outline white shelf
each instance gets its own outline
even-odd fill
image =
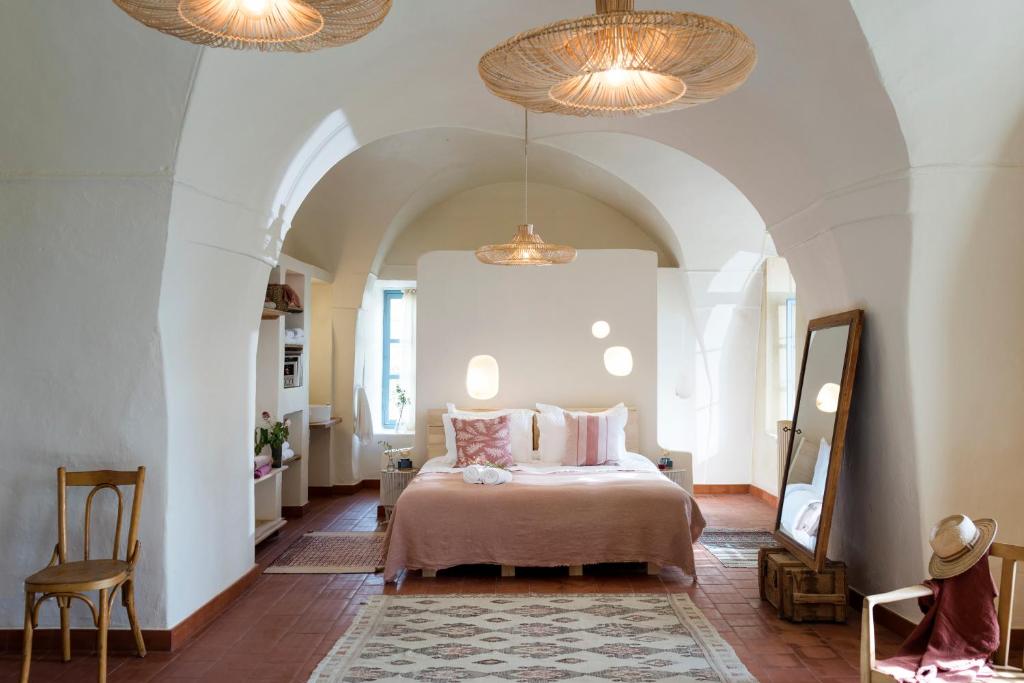
[[[279,518],[274,520],[256,520],[254,544],[258,544],[277,531],[281,528],[286,525],[287,521],[283,518]]]
[[[258,485],[268,481],[272,481],[275,477],[279,476],[283,471],[288,469],[287,465],[280,468],[272,469],[270,473],[258,479],[254,479],[254,485]]]

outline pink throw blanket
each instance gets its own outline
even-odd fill
[[[563,473],[526,474],[515,471],[511,482],[497,486],[479,486],[465,483],[460,473],[422,473],[400,495],[386,537],[387,555],[384,579],[394,581],[402,568],[435,570],[462,564],[494,564],[547,567],[616,562],[650,562],[665,566],[678,566],[691,575],[696,574],[692,546],[706,525],[696,501],[683,489],[657,472]]]
[[[978,563],[964,574],[948,579],[928,581],[924,584],[932,589],[932,596],[923,598],[919,601],[925,616],[901,647],[895,657],[878,662],[877,668],[901,682],[913,683],[937,681],[967,683],[986,678],[992,674],[987,664],[999,644],[999,627],[994,601],[997,592],[989,570],[988,553]]]

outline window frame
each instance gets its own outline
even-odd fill
[[[797,378],[796,363],[796,299],[793,295],[785,300],[786,312],[785,347],[786,351],[786,404],[785,409],[788,417],[784,419],[791,419],[795,408],[795,402]]]
[[[382,315],[383,323],[382,348],[381,397],[381,424],[386,429],[395,429],[397,425],[397,417],[392,419],[390,413],[390,384],[392,380],[400,380],[401,376],[391,372],[391,360],[392,346],[401,343],[401,339],[393,338],[391,334],[391,305],[393,301],[400,301],[405,297],[402,289],[384,289],[383,294],[383,308]]]

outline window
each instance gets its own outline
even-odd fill
[[[777,326],[778,333],[777,346],[778,361],[776,365],[777,369],[777,383],[778,391],[776,419],[780,420],[791,419],[795,402],[796,380],[796,368],[795,309],[796,301],[794,297],[788,297],[785,301],[777,306],[778,321]]]
[[[787,416],[791,417],[795,406],[796,381],[796,301],[795,297],[789,297],[785,303],[786,315],[785,337],[786,363],[787,367],[785,379],[786,393],[785,403]]]
[[[385,428],[394,429],[398,424],[400,410],[397,393],[402,377],[402,354],[400,333],[404,329],[403,320],[404,309],[402,304],[403,290],[389,289],[383,291],[383,328],[382,389],[381,393],[382,403],[382,424]]]

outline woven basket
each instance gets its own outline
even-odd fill
[[[265,301],[274,303],[276,310],[285,311],[291,313],[298,313],[303,311],[301,300],[298,295],[292,287],[286,284],[268,284],[266,294]]]

